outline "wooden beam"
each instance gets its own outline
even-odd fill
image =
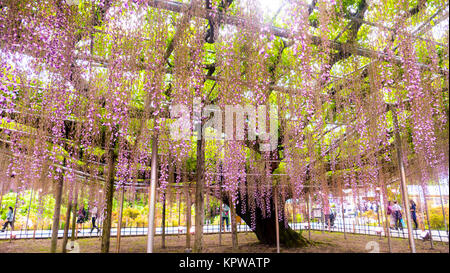
[[[294,33],[290,30],[274,26],[248,20],[238,16],[228,15],[222,12],[217,12],[212,10],[202,9],[196,9],[191,11],[193,15],[204,19],[215,18],[215,21],[242,28],[247,28],[252,30],[257,29],[269,29],[272,34],[281,38],[292,39]],[[329,40],[331,48],[343,52],[348,52],[358,56],[369,58],[377,57],[387,59],[389,56],[385,53],[361,47],[357,45],[337,42],[333,40]],[[180,2],[157,0],[147,2],[147,5],[159,9],[163,9],[175,12],[180,13],[188,9],[188,5]],[[311,39],[312,43],[317,46],[322,44],[322,39],[317,36],[312,36]],[[403,59],[397,55],[390,59],[394,63],[399,64],[403,64]],[[429,69],[428,65],[419,62],[419,67]],[[447,70],[443,70],[442,73],[447,72]]]

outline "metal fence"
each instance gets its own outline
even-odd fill
[[[360,234],[364,235],[386,237],[387,235],[383,227],[365,224],[355,223],[345,223],[337,222],[330,229],[325,225],[324,221],[312,221],[308,226],[308,222],[290,222],[289,226],[295,230],[301,232],[308,231],[309,225],[311,230],[329,232],[345,232],[349,234]],[[13,231],[9,230],[0,234],[0,240],[10,239],[11,233],[15,236],[15,239],[38,239],[51,238],[51,229],[26,230],[17,230]],[[121,229],[121,236],[143,236],[147,235],[148,227],[144,224],[141,226],[130,226],[124,225]],[[85,223],[77,234],[78,238],[96,237],[101,235],[101,225],[99,233],[96,229],[92,230],[91,224]],[[181,235],[186,234],[186,226],[166,226],[164,229],[166,235]],[[448,242],[448,231],[440,230],[432,230],[431,234],[433,241]],[[390,229],[390,236],[396,238],[408,238],[408,234],[407,229],[399,229],[401,230]],[[205,224],[202,231],[206,234],[220,233],[219,225]],[[237,232],[252,232],[251,228],[243,222],[237,224]],[[413,233],[414,239],[422,240],[422,230],[414,230]],[[117,236],[117,228],[111,228],[111,237]],[[157,227],[155,231],[157,235],[161,235],[163,231],[161,227]],[[222,229],[223,233],[231,233],[231,223],[228,229]],[[58,230],[58,237],[62,238],[64,233],[63,229]],[[191,233],[195,233],[195,227],[191,226]],[[72,230],[69,228],[69,237],[71,236]]]

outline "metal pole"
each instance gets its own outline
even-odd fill
[[[408,195],[406,183],[406,176],[403,161],[403,155],[400,136],[397,115],[394,107],[390,107],[393,115],[394,128],[395,136],[395,143],[397,150],[397,158],[401,181],[401,191],[403,199],[403,205],[405,206],[407,220],[407,224],[408,234],[410,247],[412,253],[416,253],[415,243],[413,238],[412,229],[411,216],[408,210]]]
[[[152,146],[151,169],[151,184],[149,188],[149,205],[148,228],[148,236],[147,249],[147,253],[153,253],[154,231],[155,206],[156,196],[155,197],[156,190],[157,176],[158,146],[158,138],[155,132],[152,139]]]

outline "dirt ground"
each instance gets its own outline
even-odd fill
[[[303,248],[285,248],[281,247],[281,252],[288,253],[367,253],[372,251],[384,253],[389,251],[387,238],[363,235],[348,235],[345,239],[343,233],[325,233],[313,231],[310,238],[315,242],[315,245]],[[254,234],[250,232],[248,233],[238,233],[238,241],[239,247],[235,250],[232,249],[231,234],[222,234],[222,244],[219,245],[219,234],[210,234],[204,236],[204,252],[215,253],[276,253],[276,247],[260,244]],[[50,248],[50,239],[39,239],[31,240],[14,240],[11,242],[4,240],[0,241],[0,253],[48,253]],[[155,252],[168,253],[176,253],[185,252],[186,238],[184,235],[172,235],[166,237],[166,249],[161,249],[161,236],[155,237]],[[147,237],[141,236],[139,237],[121,237],[121,253],[145,253],[146,249]],[[434,249],[430,249],[430,241],[426,242],[415,240],[417,253],[449,253],[449,243],[434,242]],[[84,253],[96,253],[100,252],[101,240],[97,237],[76,240],[79,246],[79,252]],[[392,252],[397,253],[410,253],[408,240],[397,238],[391,238]],[[116,238],[111,238],[110,252],[116,252]],[[62,239],[58,241],[58,252],[61,252]],[[308,232],[304,232],[303,235],[308,237]],[[191,247],[194,241],[192,235]]]

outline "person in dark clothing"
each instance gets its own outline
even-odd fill
[[[77,221],[78,227],[77,229],[79,234],[81,231],[81,227],[82,225],[85,221],[86,216],[86,212],[84,208],[84,206],[82,207],[78,210],[77,217]]]
[[[410,209],[412,220],[413,220],[415,225],[415,229],[418,229],[418,225],[416,211],[416,207],[417,207],[415,202],[412,200],[410,200]]]
[[[336,217],[337,212],[333,209],[335,208],[332,208],[331,211],[330,218],[331,216],[330,221],[331,228],[332,227],[334,227],[334,224]]]
[[[14,212],[12,207],[9,207],[9,209],[7,213],[6,222],[5,222],[1,231],[1,232],[5,232],[6,227],[7,229],[8,223],[12,229],[13,227],[13,216]]]

